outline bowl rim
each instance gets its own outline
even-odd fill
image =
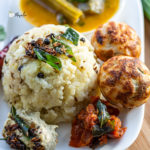
[[[125,2],[126,4],[125,0],[120,0],[120,2],[119,7],[117,11],[106,23],[110,21],[117,20],[118,20],[118,19],[122,13],[123,9],[124,11]],[[80,32],[85,35],[89,35],[93,33],[95,30],[96,29],[92,29],[92,30],[84,32]]]

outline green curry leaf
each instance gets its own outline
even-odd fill
[[[76,31],[71,28],[68,28],[65,33],[61,34],[61,38],[62,37],[70,41],[75,45],[77,46],[78,44],[79,39],[79,35]]]
[[[146,17],[150,20],[150,0],[142,0],[143,7],[144,11]]]
[[[0,41],[1,41],[5,40],[6,36],[6,33],[3,26],[1,24],[0,26]]]
[[[105,134],[112,132],[114,129],[108,126],[104,126],[103,128],[100,128],[99,125],[97,125],[93,126],[93,128],[92,133],[93,137],[99,137]]]
[[[59,40],[55,38],[52,38],[53,43],[57,42],[63,45],[64,45],[64,46],[66,50],[66,51],[65,55],[71,59],[72,61],[76,62],[76,60],[74,56],[73,57],[73,52],[71,47],[63,42],[62,40]],[[59,48],[57,47],[54,49],[57,50],[56,48]]]
[[[74,56],[73,57],[73,53],[71,47],[66,47],[67,49],[66,50],[66,54],[72,61],[76,62],[76,60]]]
[[[7,140],[7,138],[0,138],[0,140]]]
[[[35,52],[39,60],[40,60],[45,62],[51,66],[55,69],[59,71],[61,70],[62,66],[60,59],[55,56],[53,56],[46,52],[38,48],[34,48],[34,52]]]
[[[102,103],[101,103],[100,99],[97,103],[98,115],[99,122],[100,124],[100,128],[102,128],[104,124],[108,123],[107,122],[110,118],[110,116],[108,112],[107,113],[107,109],[106,106]]]
[[[19,126],[21,129],[23,133],[26,137],[29,137],[29,126],[25,123],[23,119],[19,117],[20,116],[16,114],[16,110],[14,106],[12,106],[11,111],[12,116],[15,121]]]

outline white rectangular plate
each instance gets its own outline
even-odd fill
[[[111,140],[105,145],[100,148],[96,148],[98,149],[105,150],[121,150],[125,149],[131,145],[137,137],[141,128],[142,122],[143,122],[144,110],[144,105],[142,106],[134,109],[130,111],[122,112],[120,116],[120,117],[123,122],[123,126],[127,126],[127,130],[125,134],[121,139],[115,140]],[[122,22],[125,22],[135,29],[137,33],[140,37],[142,42],[142,53],[140,58],[143,62],[144,60],[144,31],[143,14],[142,10],[141,1],[139,0],[121,0],[120,7],[119,11],[118,12],[111,20]],[[0,46],[1,49],[8,41],[14,37],[14,36],[23,34],[25,31],[33,27],[33,26],[24,20],[24,18],[19,18],[15,17],[11,18],[8,17],[8,11],[17,12],[19,12],[19,8],[18,6],[19,0],[1,0],[0,9],[0,24],[1,24],[6,27],[7,35],[7,40],[2,43],[1,41]],[[88,148],[87,147],[79,149],[73,148],[68,146],[70,137],[71,125],[67,124],[62,124],[58,130],[59,135],[58,140],[59,141],[57,145],[56,150],[80,150],[84,149],[88,150]],[[4,101],[2,87],[0,87],[0,137],[2,137],[1,134],[3,126],[4,123],[7,117],[8,111],[9,113],[9,108],[5,102]],[[8,145],[3,141],[0,141],[0,150],[8,150],[10,149]],[[83,33],[88,36],[92,33],[91,32],[87,33]]]

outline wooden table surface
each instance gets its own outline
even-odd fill
[[[149,101],[146,103],[145,112],[144,120],[142,128],[140,133],[138,137],[131,147],[128,148],[128,150],[150,150],[150,98]],[[149,22],[146,18],[145,21],[145,62],[149,69],[150,69],[150,20]]]

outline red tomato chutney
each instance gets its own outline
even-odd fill
[[[101,146],[102,145],[107,144],[108,137],[109,138],[118,138],[122,137],[126,130],[126,128],[122,128],[122,125],[120,120],[117,116],[119,115],[119,111],[118,109],[113,107],[109,102],[102,100],[101,100],[97,97],[92,97],[91,102],[86,108],[81,110],[80,112],[73,121],[72,124],[71,137],[69,145],[73,147],[79,147],[88,146],[92,148],[94,148],[99,145]]]

